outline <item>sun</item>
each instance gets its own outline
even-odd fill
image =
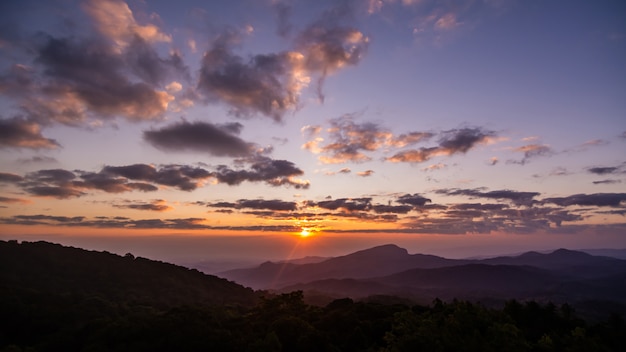
[[[304,238],[306,237],[308,237],[312,234],[310,230],[306,228],[304,228],[300,231],[299,236]]]

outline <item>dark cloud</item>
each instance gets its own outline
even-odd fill
[[[153,211],[160,212],[167,211],[173,208],[167,205],[165,200],[157,199],[158,200],[153,200],[149,202],[125,201],[121,203],[116,203],[112,205],[115,207],[120,208],[140,210]]]
[[[440,189],[435,191],[435,193],[453,196],[461,195],[462,196],[466,196],[474,198],[501,199],[509,200],[518,205],[525,205],[530,206],[535,201],[532,199],[541,193],[533,192],[521,192],[509,190],[500,190],[484,192],[483,189]]]
[[[144,183],[140,183],[128,182],[128,179],[121,177],[115,177],[107,173],[102,172],[98,173],[81,172],[80,177],[83,181],[77,181],[73,183],[73,186],[87,189],[92,189],[101,190],[108,193],[122,193],[137,190],[145,192],[156,191],[158,188],[150,184]]]
[[[225,156],[238,157],[247,156],[251,154],[253,150],[253,145],[244,141],[237,136],[243,126],[238,123],[231,123],[223,125],[216,125],[206,122],[192,122],[182,121],[162,128],[157,130],[147,131],[143,131],[143,138],[152,145],[159,149],[171,151],[183,151],[187,150],[194,151],[205,152],[215,156]]]
[[[219,182],[236,185],[244,181],[255,182],[264,182],[273,186],[289,185],[298,188],[307,188],[310,182],[294,178],[304,173],[292,163],[285,160],[275,160],[265,157],[257,156],[247,162],[252,162],[249,170],[232,170],[225,166],[219,166],[215,172],[199,167],[171,164],[157,167],[152,165],[142,164],[135,164],[123,166],[104,166],[100,172],[90,172],[78,170],[72,171],[60,169],[48,169],[29,173],[24,177],[8,173],[0,173],[0,182],[14,183],[28,193],[37,196],[46,196],[62,199],[83,196],[90,190],[99,190],[108,193],[121,193],[135,191],[149,192],[158,190],[157,185],[172,187],[185,191],[192,191],[203,185],[208,179],[215,179]]]
[[[372,207],[372,210],[377,213],[388,213],[401,214],[405,214],[412,210],[414,206],[402,205],[398,206],[377,204]]]
[[[622,202],[626,202],[626,193],[597,193],[593,194],[578,194],[565,197],[559,197],[545,198],[540,202],[544,204],[550,203],[562,206],[570,206],[574,205],[585,206],[605,206],[616,207],[620,206]]]
[[[299,94],[304,82],[299,82],[299,75],[304,73],[300,69],[302,59],[301,54],[288,52],[254,56],[247,60],[233,53],[230,47],[238,40],[239,34],[231,31],[222,33],[202,58],[198,89],[212,99],[224,101],[234,108],[233,113],[238,116],[245,116],[255,113],[260,113],[279,121],[288,110],[292,110],[297,107]]]
[[[619,167],[594,167],[590,168],[587,168],[588,172],[599,175],[602,175],[614,173],[619,170]]]
[[[142,38],[135,36],[126,49],[123,58],[130,70],[142,80],[153,86],[157,86],[164,85],[167,81],[173,77],[180,77],[187,81],[191,80],[188,69],[179,53],[172,50],[167,58],[161,58],[153,46]]]
[[[387,161],[396,162],[403,162],[418,163],[426,161],[436,156],[447,156],[460,153],[465,153],[479,144],[483,144],[488,142],[495,136],[495,132],[481,129],[482,128],[463,128],[461,129],[455,129],[442,132],[437,146],[433,147],[424,147],[417,149],[413,149],[402,151],[390,157],[386,158]]]
[[[131,120],[149,120],[161,117],[167,108],[168,102],[174,98],[164,91],[159,91],[148,83],[142,81],[136,82],[130,80],[124,73],[126,66],[122,58],[110,48],[96,41],[49,37],[38,52],[37,62],[43,67],[43,71],[49,80],[49,85],[46,90],[73,100],[66,103],[74,103],[73,108],[87,107],[92,111],[102,116],[114,117],[118,115],[123,116]],[[70,116],[62,116],[54,119],[58,121],[75,120],[84,118],[78,109]],[[65,106],[62,113],[67,114]]]
[[[78,197],[82,196],[86,194],[78,189],[67,186],[33,186],[24,189],[32,195],[43,197],[51,197],[60,199],[64,199],[69,198]]]
[[[85,194],[79,187],[75,187],[74,182],[77,177],[73,172],[61,169],[47,169],[26,174],[26,175],[20,185],[25,191],[35,196],[50,197],[63,199],[81,196]]]
[[[19,175],[8,173],[4,173],[0,172],[0,182],[9,183],[15,183],[19,182],[23,180],[23,177]]]
[[[56,123],[74,126],[87,126],[101,118],[125,118],[131,120],[149,120],[161,118],[175,97],[161,88],[173,78],[189,82],[191,78],[181,56],[173,49],[162,58],[152,44],[157,41],[168,41],[167,36],[160,32],[155,25],[138,25],[125,2],[109,1],[86,1],[81,4],[84,10],[96,20],[96,28],[100,33],[78,27],[77,22],[66,28],[67,37],[58,37],[40,32],[35,34],[24,32],[25,27],[19,28],[21,44],[13,47],[16,57],[21,57],[21,61],[29,64],[15,64],[0,75],[0,92],[10,95],[20,113],[27,121],[45,125]]]
[[[206,205],[211,207],[244,209],[242,208],[257,209],[266,209],[274,211],[293,211],[297,210],[297,203],[278,200],[276,199],[272,200],[254,199],[241,199],[234,203],[224,202],[210,203]]]
[[[606,179],[606,180],[593,181],[592,183],[597,185],[598,184],[616,184],[621,183],[621,180],[610,179]]]
[[[455,204],[450,206],[451,209],[468,210],[486,210],[490,211],[497,210],[501,210],[509,207],[505,204],[492,204],[470,203],[461,203],[459,204]]]
[[[185,165],[165,165],[158,168],[150,165],[142,164],[133,164],[135,165],[121,166],[119,167],[107,166],[102,169],[101,173],[107,175],[118,175],[133,180],[144,181],[177,188],[184,191],[190,191],[194,190],[200,186],[204,180],[212,177],[212,173],[202,168]]]
[[[5,119],[0,119],[0,147],[9,148],[49,149],[55,149],[60,147],[60,145],[56,140],[43,137],[39,123],[16,117],[15,118]]]
[[[315,202],[307,203],[311,206],[316,206],[324,209],[333,210],[341,209],[349,212],[356,211],[365,211],[370,210],[372,206],[371,202],[372,198],[339,198],[339,199]]]
[[[294,178],[297,176],[303,175],[303,171],[297,167],[292,162],[285,160],[276,160],[265,157],[257,157],[253,159],[249,170],[235,170],[223,165],[217,167],[217,170],[212,174],[221,183],[225,183],[229,185],[237,185],[244,181],[255,182],[264,182],[273,186],[279,186],[286,185],[295,187],[297,189],[305,189],[309,187],[309,182]]]
[[[418,207],[422,207],[423,206],[427,203],[432,203],[431,199],[426,198],[418,194],[406,194],[397,198],[396,201],[397,202],[401,204],[407,204]]]

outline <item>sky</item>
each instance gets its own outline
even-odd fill
[[[380,244],[395,243],[413,252],[457,257],[561,248],[626,248],[626,3],[620,0],[372,0],[321,1],[239,0],[234,1],[57,0],[49,1],[3,1],[0,5],[0,239],[45,240],[83,247],[177,261],[334,256]]]

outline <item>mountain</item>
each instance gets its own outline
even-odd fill
[[[296,284],[331,278],[338,279],[356,279],[383,276],[415,268],[435,268],[469,263],[465,260],[453,260],[431,255],[417,254],[409,255],[407,250],[392,244],[388,244],[352,253],[344,256],[334,257],[317,263],[297,264],[291,262],[281,263],[266,262],[254,268],[228,270],[217,275],[255,289],[273,289]]]
[[[164,308],[185,305],[251,304],[255,302],[255,294],[252,290],[218,277],[204,274],[196,270],[133,256],[129,253],[124,257],[106,252],[91,251],[44,242],[34,242],[0,241],[0,293],[11,296],[22,294],[45,296],[74,297],[78,300],[83,298],[94,297],[112,302],[125,302]]]
[[[302,264],[266,262],[255,268],[239,269],[218,274],[244,285],[256,288],[270,289],[286,292],[297,290],[338,298],[343,297],[362,298],[373,295],[391,295],[411,298],[423,302],[428,302],[437,297],[447,299],[494,299],[505,300],[509,298],[566,301],[605,300],[626,303],[626,261],[608,257],[594,256],[584,252],[561,249],[549,253],[529,252],[514,256],[505,256],[487,259],[457,260],[422,254],[410,254],[404,249],[394,245],[384,245],[333,258],[317,263]]]
[[[611,257],[619,259],[626,259],[626,248],[622,249],[582,249],[581,251],[585,252],[592,255],[601,256]]]
[[[622,260],[614,258],[602,256],[596,256],[583,252],[564,249],[559,249],[549,253],[528,252],[521,255],[513,257],[499,257],[482,260],[481,263],[493,265],[526,265],[554,271],[576,278],[598,278],[611,275],[615,275],[626,271],[626,260]]]

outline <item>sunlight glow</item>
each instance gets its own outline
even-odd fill
[[[303,228],[299,234],[301,238],[302,237],[305,238],[305,237],[309,237],[312,233],[309,229],[305,228]]]

